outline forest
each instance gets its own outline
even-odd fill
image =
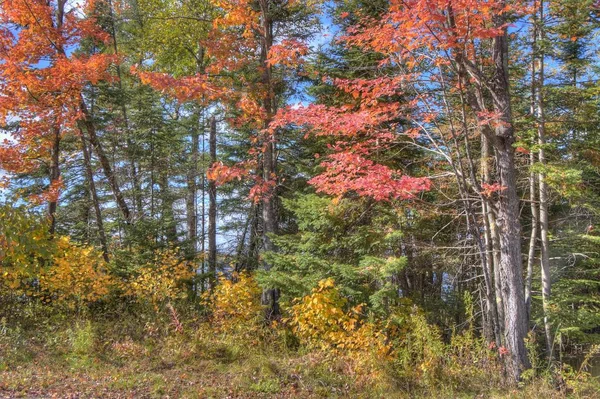
[[[600,398],[600,0],[0,0],[0,398]]]

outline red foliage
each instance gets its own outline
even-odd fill
[[[195,101],[198,102],[207,102],[228,94],[229,91],[212,83],[206,75],[200,74],[193,76],[188,76],[180,78],[176,78],[169,74],[165,73],[142,71],[137,66],[133,66],[130,71],[139,77],[142,83],[150,85],[152,88],[170,96],[181,102]]]
[[[118,60],[115,56],[104,54],[87,55],[74,52],[83,38],[104,42],[109,41],[109,35],[100,28],[93,14],[94,0],[75,4],[42,0],[6,0],[0,8],[0,105],[0,124],[18,123],[18,128],[10,141],[5,141],[0,149],[0,167],[10,172],[21,173],[32,172],[48,161],[57,132],[59,136],[76,131],[77,123],[83,116],[81,112],[82,91],[85,85],[110,78],[108,71],[110,64]],[[55,201],[61,183],[55,181],[41,198]],[[66,8],[62,13],[57,11],[62,3]]]
[[[386,166],[376,164],[372,161],[354,153],[340,152],[329,156],[329,161],[322,162],[321,166],[325,167],[325,172],[309,181],[309,183],[315,185],[318,191],[337,196],[341,196],[349,192],[354,192],[361,196],[368,196],[377,201],[413,198],[415,193],[430,189],[430,180],[426,178],[414,178],[407,176],[400,176],[399,172],[393,170]]]
[[[347,104],[331,107],[320,105],[281,110],[271,128],[289,125],[308,127],[309,134],[332,136],[340,139],[331,149],[333,153],[321,164],[326,170],[310,181],[318,190],[333,195],[340,195],[351,192],[381,200],[410,197],[416,192],[429,189],[429,182],[424,178],[410,178],[372,160],[373,155],[397,142],[401,135],[415,140],[422,134],[432,141],[431,129],[436,129],[438,136],[444,137],[446,133],[435,124],[446,105],[434,94],[436,90],[454,93],[461,89],[457,82],[446,82],[448,73],[439,73],[451,66],[457,56],[473,60],[477,43],[503,33],[507,25],[497,26],[494,19],[503,14],[526,12],[528,6],[496,0],[390,0],[388,11],[376,20],[358,16],[359,23],[349,28],[340,40],[345,46],[362,48],[380,53],[383,58],[379,65],[402,65],[405,72],[392,76],[380,76],[367,79],[331,79],[323,77],[324,83],[332,85],[347,96]],[[484,112],[477,115],[477,123],[494,126],[503,122],[498,114]],[[481,194],[489,195],[503,188],[490,184]],[[349,14],[343,13],[341,17],[346,18]],[[400,127],[398,120],[404,121]]]
[[[488,197],[492,196],[494,193],[503,191],[507,188],[505,187],[500,185],[500,183],[496,183],[490,184],[486,183],[482,183],[481,186],[482,188],[481,195]]]

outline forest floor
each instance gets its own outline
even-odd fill
[[[168,324],[133,318],[119,318],[109,322],[60,320],[37,322],[33,328],[30,322],[9,325],[5,319],[0,320],[0,398],[328,398],[541,398],[548,399],[570,397],[600,399],[600,392],[585,387],[580,393],[568,395],[541,381],[528,384],[519,389],[503,386],[497,375],[467,374],[442,382],[386,377],[375,380],[367,375],[359,375],[343,360],[322,353],[289,348],[289,344],[260,343],[251,337],[237,338],[222,336],[210,331],[196,330],[194,325],[185,325],[182,332],[173,331]]]
[[[379,389],[358,385],[348,376],[334,370],[325,370],[309,358],[286,359],[274,358],[264,358],[257,363],[257,358],[230,361],[204,360],[194,361],[189,364],[164,364],[148,365],[143,359],[119,366],[99,362],[88,366],[84,369],[70,367],[50,359],[38,359],[31,364],[0,372],[0,398],[304,398],[501,398],[562,398],[566,396],[558,391],[538,386],[529,386],[521,390],[497,389],[476,392],[457,388],[439,387],[434,390],[408,393],[399,386],[397,390]],[[587,395],[582,397],[600,397]]]
[[[261,354],[240,347],[234,352],[223,347],[214,347],[210,356],[200,357],[195,353],[185,356],[176,349],[160,348],[156,353],[117,355],[113,358],[58,357],[41,352],[15,367],[5,367],[0,373],[0,398],[326,398],[523,398],[562,398],[567,396],[544,385],[531,385],[519,390],[497,388],[449,387],[439,386],[434,388],[413,390],[409,387],[388,385],[384,387],[371,386],[357,383],[356,378],[344,371],[342,362],[336,365],[326,364],[317,356],[309,354],[295,357]],[[575,397],[599,397],[589,393]]]

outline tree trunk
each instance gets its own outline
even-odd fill
[[[548,233],[549,227],[548,194],[548,190],[545,171],[543,169],[539,176],[539,213],[540,223],[541,255],[542,296],[546,342],[548,356],[552,357],[552,344],[553,340],[551,326],[548,315],[548,309],[551,293],[551,281],[549,259],[549,240]],[[544,168],[546,164],[545,153],[545,119],[543,89],[545,76],[544,75],[544,52],[541,48],[538,55],[539,59],[539,66],[537,87],[536,94],[536,112],[539,152],[538,154],[541,167]],[[537,41],[541,43],[544,39],[543,23],[544,25],[544,1],[540,0],[539,5],[539,25],[537,28]]]
[[[49,171],[50,179],[50,188],[52,189],[55,184],[57,184],[60,177],[60,143],[61,139],[60,134],[60,127],[56,125],[53,129],[53,139],[51,151],[51,159]],[[49,228],[50,236],[53,237],[56,229],[56,215],[58,196],[53,193],[48,205],[48,214],[50,221],[50,226]]]
[[[210,275],[211,285],[213,288],[216,280],[217,264],[216,230],[217,216],[217,191],[216,182],[213,180],[208,180],[208,187],[209,200],[208,223],[208,270]],[[214,116],[210,119],[209,142],[210,161],[212,165],[217,162],[216,143],[216,120]]]
[[[101,245],[104,260],[109,263],[109,257],[106,237],[103,222],[101,210],[96,188],[93,177],[93,171],[91,163],[91,154],[89,150],[82,129],[80,133],[82,145],[82,150],[84,158],[84,165],[93,206],[95,212],[98,235]]]
[[[528,330],[528,324],[524,296],[524,288],[522,272],[521,243],[521,227],[519,219],[519,199],[517,191],[516,170],[514,160],[514,150],[513,145],[515,141],[510,99],[508,72],[508,36],[504,27],[503,33],[493,39],[493,51],[492,56],[495,68],[493,83],[494,87],[494,111],[500,115],[500,120],[496,122],[495,135],[493,145],[495,150],[499,177],[502,188],[499,194],[497,225],[498,223],[501,253],[500,260],[501,283],[504,302],[505,332],[505,343],[509,353],[506,357],[507,372],[515,382],[519,380],[522,371],[530,367],[524,340]],[[503,26],[505,22],[504,16],[496,16],[493,23],[497,26]]]
[[[131,225],[131,214],[128,206],[125,201],[109,161],[97,136],[95,127],[83,98],[80,99],[80,109],[84,116],[82,121],[84,126],[88,133],[90,142],[94,148],[114,196],[118,207],[126,223]]]
[[[269,187],[269,192],[263,195],[262,201],[263,231],[264,250],[268,252],[276,250],[270,236],[277,233],[277,219],[275,209],[276,192],[275,185],[275,150],[274,137],[268,133],[264,133],[263,144],[263,183]],[[267,61],[268,54],[273,43],[273,26],[270,14],[270,0],[260,0],[261,14],[263,33],[261,51],[261,66],[263,70],[262,82],[265,90],[263,104],[267,116],[264,122],[264,129],[267,130],[275,111],[274,97],[271,79],[271,68]],[[276,289],[268,288],[263,291],[262,299],[263,303],[267,307],[266,315],[268,321],[279,317],[280,313],[278,301],[280,292]],[[265,262],[264,266],[265,270],[270,271],[271,265]]]
[[[123,124],[125,129],[126,143],[126,153],[130,165],[133,188],[133,196],[138,219],[143,217],[142,192],[137,169],[135,155],[134,144],[131,138],[131,132],[125,99],[125,93],[122,81],[121,63],[116,63],[117,81],[119,92],[119,104],[123,119]],[[109,0],[109,16],[111,20],[111,32],[113,49],[115,54],[119,53],[114,13],[112,1]]]
[[[79,105],[79,109],[85,118],[80,121],[87,131],[88,132],[90,141],[96,150],[97,155],[116,200],[118,206],[127,224],[131,224],[131,215],[128,207],[124,199],[113,172],[108,159],[97,136],[95,127],[83,96],[80,93]],[[57,3],[57,26],[61,27],[63,23],[65,0],[62,0]],[[62,46],[58,46],[57,51],[62,55],[66,57],[66,52]]]
[[[174,203],[172,195],[169,188],[169,171],[168,168],[160,171],[158,182],[160,190],[161,204],[161,222],[165,237],[168,243],[177,243],[177,225],[173,208]],[[166,164],[170,161],[165,160]]]
[[[250,223],[253,219],[254,209],[253,205],[249,214],[243,229],[242,234],[237,244],[235,262],[235,272],[240,272],[242,269],[243,263],[242,259],[244,247],[246,242],[246,238],[248,234],[248,231],[250,227]]]
[[[498,347],[502,345],[502,334],[501,321],[503,318],[503,311],[501,319],[499,313],[498,296],[499,292],[494,284],[494,270],[498,268],[498,261],[494,255],[496,251],[492,234],[496,234],[495,230],[492,231],[491,223],[493,218],[491,206],[488,200],[484,198],[482,201],[482,207],[484,227],[485,255],[486,261],[484,266],[488,269],[485,271],[486,277],[486,304],[488,308],[489,316],[491,319],[495,342]],[[481,139],[481,160],[482,178],[484,182],[489,184],[489,142],[486,136],[482,134]]]
[[[539,213],[536,194],[537,188],[537,181],[535,172],[531,172],[529,178],[530,202],[531,211],[532,215],[531,220],[531,231],[529,245],[529,249],[527,261],[527,268],[525,286],[525,298],[527,314],[529,320],[531,313],[531,298],[532,284],[533,266],[535,262],[535,254],[537,243],[537,235],[539,227]],[[533,151],[530,155],[530,164],[533,165],[534,161]]]
[[[197,230],[198,226],[197,203],[197,185],[199,141],[199,131],[194,126],[192,129],[191,136],[192,142],[190,152],[190,164],[188,168],[186,179],[187,179],[186,208],[186,217],[187,237],[189,242],[190,250],[189,250],[191,257],[197,256],[198,244]],[[195,117],[195,122],[199,122],[199,114]]]
[[[531,169],[529,177],[529,194],[531,214],[531,229],[529,247],[527,262],[527,267],[525,285],[525,298],[527,315],[529,321],[531,316],[531,297],[532,285],[533,267],[535,260],[535,255],[537,243],[537,235],[539,227],[539,210],[537,202],[536,192],[538,188],[536,175]],[[533,52],[531,68],[531,74],[532,78],[531,85],[531,114],[536,115],[536,70],[537,28],[534,17],[533,32]],[[530,151],[530,168],[533,168],[535,161],[534,153]]]

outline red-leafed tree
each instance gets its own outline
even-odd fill
[[[49,202],[48,213],[51,220],[51,231],[55,230],[55,213],[61,184],[60,177],[60,159],[61,139],[68,134],[83,135],[85,131],[99,158],[124,218],[129,221],[129,211],[117,184],[109,162],[101,146],[83,94],[84,87],[110,78],[109,67],[116,60],[115,56],[100,53],[88,54],[78,51],[84,40],[99,43],[109,42],[109,35],[100,28],[95,17],[96,2],[74,3],[63,0],[50,1],[28,0],[10,0],[2,3],[0,10],[0,81],[0,117],[4,126],[12,125],[12,140],[5,142],[0,152],[0,166],[9,172],[24,173],[42,169],[48,171],[49,185],[39,197]]]
[[[416,146],[427,149],[449,163],[457,177],[466,207],[470,207],[469,192],[478,195],[498,233],[497,246],[493,248],[499,255],[497,279],[501,288],[496,292],[499,310],[493,297],[494,289],[479,228],[473,227],[470,233],[478,239],[488,294],[489,318],[495,320],[497,340],[507,347],[507,369],[512,377],[518,381],[521,371],[529,366],[524,340],[528,329],[523,290],[519,213],[513,145],[515,138],[510,100],[508,74],[508,19],[527,10],[523,7],[501,0],[392,0],[381,18],[374,19],[359,15],[352,16],[357,23],[346,30],[342,40],[348,49],[362,49],[380,56],[381,77],[366,79],[323,79],[340,92],[345,93],[346,102],[332,106],[318,105],[281,110],[277,118],[277,126],[290,124],[308,126],[313,134],[329,136],[336,143],[330,146],[332,153],[322,162],[325,172],[312,180],[318,190],[337,196],[350,192],[380,200],[406,197],[429,187],[427,180],[406,177],[377,160],[379,152],[392,147],[403,137],[411,138]],[[497,182],[464,172],[460,165],[469,161],[457,158],[450,150],[460,140],[468,140],[474,131],[481,134],[483,140],[492,147],[495,155]],[[497,200],[490,200],[490,187],[498,187],[493,192]],[[468,148],[457,153],[459,157],[470,154]],[[474,216],[474,226],[481,222]]]

